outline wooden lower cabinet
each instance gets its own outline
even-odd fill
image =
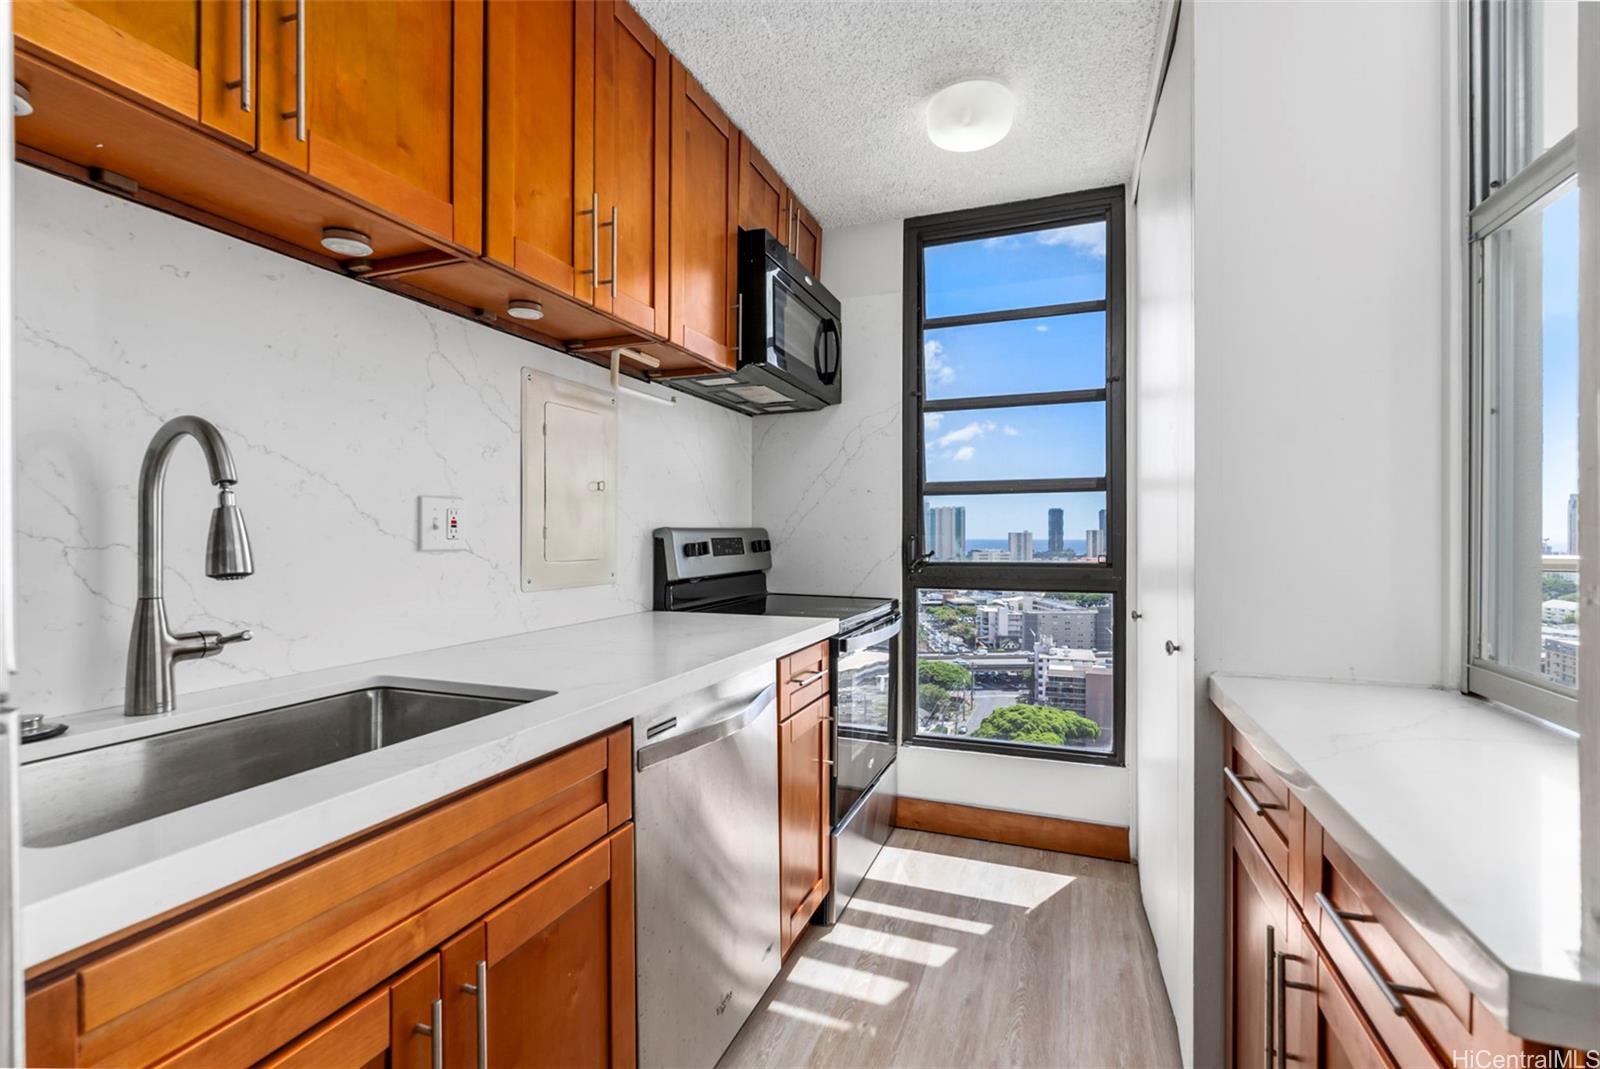
[[[825,695],[779,724],[780,841],[781,903],[783,915],[783,951],[786,955],[802,933],[829,889],[829,701]]]
[[[634,931],[631,731],[626,726],[553,755],[192,909],[147,932],[135,933],[30,980],[27,1000],[29,1065],[248,1066],[267,1058],[292,1066],[477,1066],[484,1034],[489,1065],[627,1066],[634,1063]]]

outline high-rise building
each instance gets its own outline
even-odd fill
[[[1008,559],[1015,561],[1031,561],[1033,557],[1034,542],[1032,531],[1008,532]]]
[[[961,506],[928,507],[924,535],[924,548],[940,560],[960,560],[966,558],[965,528],[965,508]]]
[[[1579,546],[1579,496],[1576,492],[1569,496],[1567,516],[1567,553],[1571,555],[1578,555],[1580,551]]]
[[[1061,557],[1064,553],[1064,510],[1060,508],[1052,508],[1047,511],[1048,523],[1048,554],[1052,557]]]
[[[1098,516],[1098,528],[1085,530],[1085,556],[1092,559],[1105,558],[1108,554],[1106,531],[1106,509],[1100,509]]]

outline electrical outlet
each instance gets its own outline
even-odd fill
[[[418,550],[426,552],[459,551],[467,549],[467,540],[463,503],[461,499],[452,497],[420,496],[418,500]]]

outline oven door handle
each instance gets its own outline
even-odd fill
[[[840,654],[849,653],[876,645],[900,633],[903,627],[903,617],[897,613],[890,623],[866,632],[849,635],[840,640]]]

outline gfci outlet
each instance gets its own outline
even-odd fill
[[[418,550],[423,551],[459,551],[467,548],[463,503],[461,499],[452,497],[420,496],[418,500]]]

